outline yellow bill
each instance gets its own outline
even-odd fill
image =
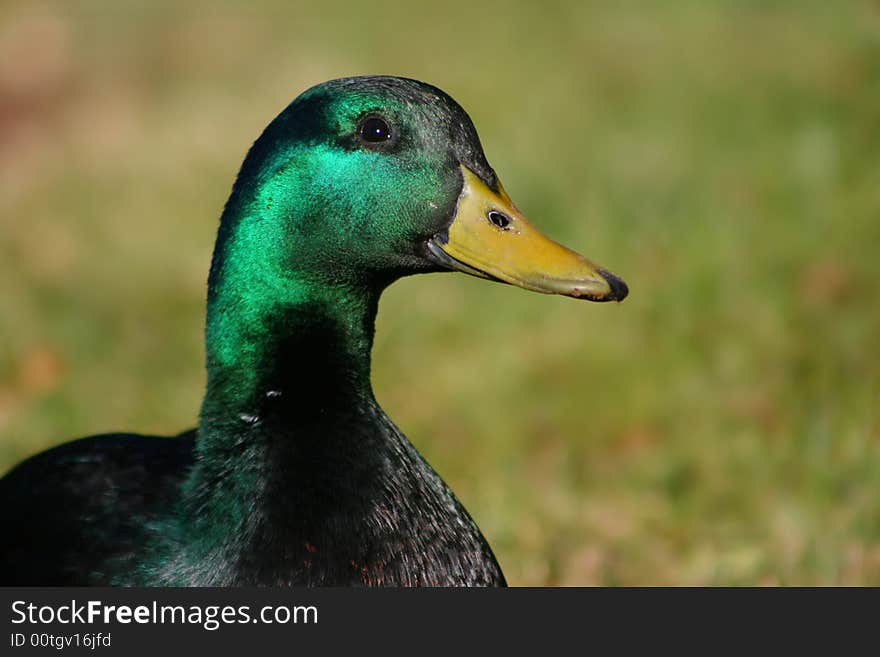
[[[500,281],[538,292],[563,295],[595,301],[622,301],[628,294],[627,285],[615,275],[595,265],[579,254],[545,236],[532,225],[515,206],[499,183],[497,193],[493,191],[475,174],[466,167],[461,166],[464,182],[453,221],[448,228],[428,241],[428,249],[437,261],[445,266],[473,275]]]

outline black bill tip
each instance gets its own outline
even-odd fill
[[[621,279],[612,273],[601,269],[597,271],[608,283],[611,288],[611,294],[607,299],[619,302],[625,299],[629,292],[627,284]]]

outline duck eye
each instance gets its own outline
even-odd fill
[[[372,143],[378,143],[386,141],[392,137],[391,130],[387,122],[378,117],[368,117],[362,121],[358,127],[358,133],[364,141]]]
[[[492,210],[487,213],[487,218],[490,223],[503,230],[508,230],[511,222],[510,218],[506,215],[496,210]]]

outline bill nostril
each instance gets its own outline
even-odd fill
[[[511,222],[510,218],[503,213],[496,210],[492,210],[487,213],[487,219],[495,226],[503,230],[508,230]]]

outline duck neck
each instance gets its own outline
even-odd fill
[[[167,582],[178,582],[188,571],[196,581],[233,582],[241,556],[258,552],[268,561],[283,553],[283,546],[303,535],[311,535],[331,501],[345,494],[345,486],[355,487],[372,467],[371,453],[382,453],[372,418],[380,417],[370,385],[370,356],[379,291],[299,281],[280,290],[219,286],[210,292],[206,333],[208,381],[196,441],[196,464],[184,486],[180,536],[184,549],[167,564]],[[209,573],[215,561],[232,568],[227,574]]]
[[[200,447],[207,454],[215,448],[227,453],[230,441],[240,444],[249,435],[271,434],[302,442],[306,436],[286,435],[296,427],[314,427],[338,421],[362,405],[375,403],[370,381],[370,358],[379,293],[369,288],[352,285],[334,285],[318,281],[286,280],[283,290],[261,289],[258,281],[245,292],[220,288],[209,301],[206,348],[208,378],[199,431]]]
[[[370,381],[370,358],[378,300],[384,285],[347,267],[345,260],[333,259],[332,249],[316,247],[322,242],[291,230],[291,213],[306,213],[294,203],[276,203],[269,187],[249,187],[248,177],[240,177],[222,217],[209,278],[206,335],[207,390],[202,409],[199,436],[199,450],[226,449],[230,441],[253,442],[241,437],[242,428],[251,436],[270,426],[280,435],[284,424],[300,427],[321,419],[345,414],[356,403],[373,403]]]

